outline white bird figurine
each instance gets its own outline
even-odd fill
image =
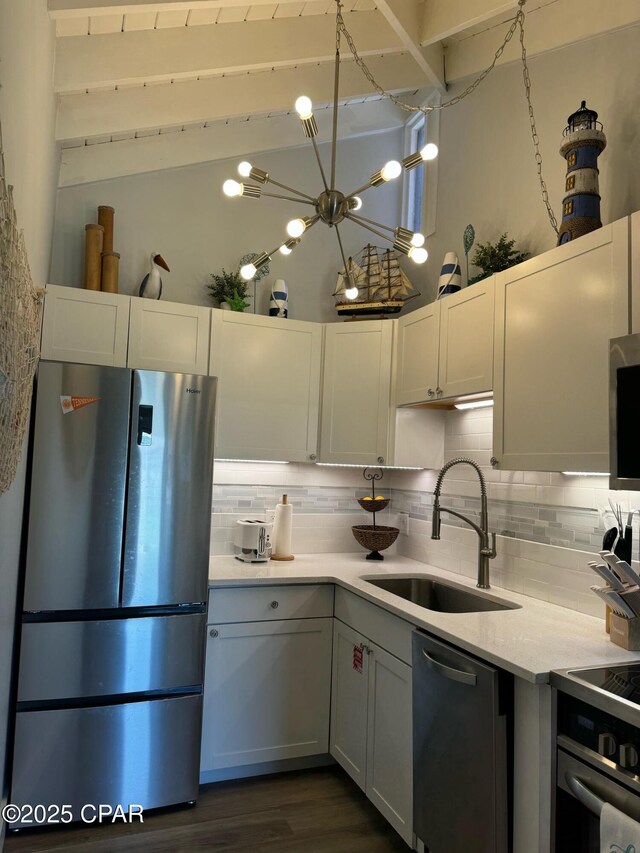
[[[167,264],[160,254],[152,252],[150,258],[150,271],[144,278],[141,283],[138,296],[157,300],[161,298],[162,290],[162,279],[160,273],[160,267],[168,272],[170,271]]]

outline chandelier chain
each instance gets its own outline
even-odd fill
[[[542,170],[543,165],[539,139],[531,96],[531,84],[525,42],[525,19],[524,6],[527,0],[518,0],[518,11],[511,21],[503,40],[495,52],[492,62],[459,94],[438,104],[419,106],[407,103],[397,96],[385,90],[376,80],[368,66],[359,54],[353,39],[347,28],[343,18],[341,0],[336,0],[337,5],[336,22],[336,48],[339,53],[340,34],[342,34],[357,65],[376,92],[382,97],[389,99],[397,106],[405,111],[427,115],[432,112],[454,106],[473,93],[493,70],[518,28],[521,47],[521,56],[523,68],[523,79],[536,166],[542,199],[552,228],[558,234],[558,224],[550,203],[548,191]]]

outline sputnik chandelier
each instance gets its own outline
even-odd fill
[[[277,181],[269,174],[245,161],[238,164],[240,178],[252,180],[256,183],[247,183],[229,179],[223,183],[223,192],[229,197],[259,198],[263,196],[298,202],[314,208],[314,213],[290,220],[286,227],[288,239],[271,250],[263,252],[241,267],[240,274],[244,280],[251,280],[261,268],[271,260],[276,251],[288,256],[312,226],[321,221],[335,231],[344,267],[345,294],[348,299],[356,299],[359,293],[351,278],[338,225],[345,220],[349,220],[392,243],[393,247],[416,263],[423,264],[429,255],[423,246],[425,239],[423,235],[402,227],[393,228],[358,214],[363,205],[360,195],[370,188],[377,188],[400,177],[403,169],[409,171],[436,157],[438,150],[436,144],[428,143],[420,150],[406,157],[400,162],[392,159],[372,175],[367,183],[351,192],[345,193],[336,188],[336,167],[340,56],[340,37],[343,24],[340,0],[337,0],[332,139],[330,177],[328,181],[322,162],[316,140],[318,130],[310,98],[303,95],[296,100],[295,109],[300,119],[305,136],[312,142],[324,188],[315,198]],[[262,187],[268,183],[294,195],[265,192]]]

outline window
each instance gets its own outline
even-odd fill
[[[402,225],[410,230],[420,232],[427,236],[435,232],[435,226],[437,179],[437,158],[404,173],[403,194],[403,206]],[[405,125],[405,156],[418,151],[428,142],[438,143],[439,112],[435,111],[426,115],[422,113],[414,113]],[[435,95],[421,105],[429,106],[439,102],[439,95]]]

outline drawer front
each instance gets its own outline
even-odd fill
[[[335,592],[335,616],[343,622],[404,662],[411,666],[412,660],[412,637],[413,625],[403,619],[388,612],[380,606],[373,604],[358,596],[338,587]]]
[[[217,624],[243,622],[329,617],[333,616],[334,588],[332,584],[317,585],[277,585],[250,587],[218,588],[209,589],[208,622]]]

